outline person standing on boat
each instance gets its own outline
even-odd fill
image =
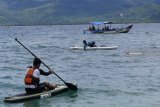
[[[57,86],[58,85],[53,85],[47,82],[40,83],[40,75],[48,76],[48,75],[52,74],[53,71],[51,70],[48,72],[44,72],[43,70],[39,69],[41,64],[41,60],[39,58],[35,58],[33,62],[33,66],[27,68],[27,73],[24,80],[25,85],[25,89],[26,93],[36,93],[44,91],[46,89],[50,90],[56,88]]]

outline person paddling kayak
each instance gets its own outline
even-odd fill
[[[87,43],[86,40],[83,40],[84,48],[85,51],[86,47],[96,47],[95,42],[96,41],[92,41]]]
[[[53,73],[52,69],[51,71],[50,69],[49,72],[45,72],[41,69],[39,69],[41,64],[41,60],[39,58],[35,58],[33,62],[33,66],[28,67],[27,69],[27,73],[24,80],[25,84],[25,89],[26,93],[38,93],[44,91],[45,89],[50,90],[51,90],[57,87],[57,85],[53,85],[47,82],[40,83],[40,75],[48,76],[49,75]]]

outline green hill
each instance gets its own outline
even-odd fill
[[[143,1],[137,0],[78,0],[80,1],[74,0],[0,0],[0,25],[36,25],[57,24],[78,24],[87,23],[91,21],[115,21],[118,23],[120,20],[120,13],[123,13],[123,19],[127,22],[160,22],[160,1],[158,0],[147,0]]]

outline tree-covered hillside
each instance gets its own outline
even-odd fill
[[[160,0],[108,0],[0,0],[0,25],[31,25],[52,24],[76,24],[87,23],[91,21],[114,21],[119,22],[120,20],[120,13],[123,13],[123,19],[127,22],[160,22]]]

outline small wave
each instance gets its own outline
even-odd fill
[[[120,55],[116,54],[111,54],[113,55],[109,55],[115,57]]]
[[[136,96],[140,96],[145,94],[146,93],[135,91],[125,91],[118,89],[115,91],[118,92],[120,94],[124,94]]]
[[[151,88],[145,89],[149,92],[159,92],[159,89]]]
[[[127,52],[128,55],[142,55],[144,53],[140,52]]]
[[[42,45],[44,46],[40,45],[36,48],[47,48],[47,46],[46,46]]]
[[[4,77],[0,77],[1,78],[8,79],[12,78],[12,76],[2,76]]]
[[[15,91],[18,92],[16,91],[21,92],[25,92],[24,87],[23,85],[12,84],[6,83],[4,83],[0,85],[1,90],[4,90],[11,94],[13,94],[9,91]]]
[[[102,89],[95,89],[89,88],[88,88],[81,89],[81,92],[88,92],[88,94],[95,93],[108,95],[106,96],[115,96],[119,94],[120,93],[116,90]]]

